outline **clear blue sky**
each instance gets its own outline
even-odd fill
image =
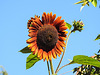
[[[26,41],[29,37],[28,38],[27,21],[31,18],[29,17],[34,17],[34,15],[39,15],[41,16],[43,12],[52,12],[58,16],[62,16],[62,19],[66,19],[64,20],[72,25],[72,21],[81,19],[84,23],[85,24],[84,29],[81,33],[79,32],[78,32],[71,34],[71,35],[68,42],[68,46],[65,54],[64,59],[61,65],[61,66],[67,64],[65,63],[69,63],[68,59],[73,59],[73,56],[78,55],[84,55],[91,56],[95,54],[100,48],[100,44],[99,46],[100,41],[94,41],[94,40],[99,33],[100,35],[100,12],[99,3],[96,8],[94,7],[90,4],[90,7],[87,6],[86,5],[80,13],[80,9],[81,5],[74,5],[75,2],[80,1],[78,0],[38,0],[0,0],[0,65],[3,65],[7,71],[9,75],[48,75],[47,68],[47,64],[42,60],[38,62],[31,68],[27,70],[26,69],[26,59],[29,54],[23,54],[19,52],[18,51],[28,45],[26,42]],[[58,75],[65,72],[72,70],[75,67],[77,67],[77,64],[72,64],[74,65],[70,65],[64,68],[60,71],[59,71]],[[58,63],[60,58],[58,57],[57,59],[53,60],[54,65],[54,69],[56,69]],[[73,72],[65,74],[66,75],[73,75]]]

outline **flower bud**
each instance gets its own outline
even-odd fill
[[[72,32],[75,32],[77,29],[80,33],[82,29],[83,31],[83,26],[84,26],[83,22],[79,20],[80,21],[75,21],[75,19],[73,23],[74,29],[73,28]]]

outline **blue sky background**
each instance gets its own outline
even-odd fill
[[[34,17],[34,15],[39,15],[41,16],[43,12],[49,13],[52,12],[52,13],[57,15],[57,17],[62,15],[62,19],[66,19],[64,20],[72,25],[72,21],[81,19],[84,23],[85,24],[84,29],[81,33],[79,32],[78,32],[71,34],[71,35],[68,42],[68,46],[62,63],[61,66],[66,65],[64,64],[69,63],[68,59],[73,59],[73,56],[78,55],[84,55],[91,56],[95,54],[100,48],[100,44],[99,46],[100,41],[94,41],[94,40],[99,33],[100,35],[100,10],[99,6],[100,2],[98,2],[97,8],[93,7],[90,3],[90,7],[87,6],[86,5],[80,13],[80,9],[81,5],[74,5],[75,2],[80,1],[78,0],[38,0],[0,0],[0,65],[4,66],[4,67],[7,71],[9,75],[48,75],[47,66],[46,62],[42,62],[44,61],[42,60],[38,62],[31,68],[27,70],[26,69],[26,59],[29,54],[23,54],[19,52],[18,51],[28,45],[25,41],[29,38],[28,35],[27,23],[30,18],[30,17]],[[66,67],[59,71],[58,75],[65,72],[70,71],[75,67],[79,66],[77,64],[73,64]],[[59,56],[57,59],[53,60],[54,66],[54,68],[55,70],[60,59]],[[71,71],[70,73],[64,74],[67,75],[74,75]]]

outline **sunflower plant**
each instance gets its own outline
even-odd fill
[[[29,34],[27,35],[30,37],[26,42],[26,43],[30,44],[21,50],[20,51],[20,52],[25,53],[29,53],[31,54],[27,57],[26,64],[26,69],[28,69],[32,67],[35,63],[43,59],[44,63],[46,60],[47,64],[48,68],[47,67],[49,75],[51,71],[52,75],[57,75],[58,71],[64,67],[68,65],[76,63],[78,64],[93,65],[97,67],[100,67],[100,62],[98,62],[98,61],[87,56],[81,55],[74,56],[72,61],[69,63],[59,68],[60,65],[64,56],[66,49],[68,41],[70,34],[77,31],[81,32],[83,30],[83,26],[84,26],[83,22],[79,20],[80,21],[75,21],[75,19],[72,25],[64,21],[66,20],[62,19],[61,20],[61,16],[58,16],[56,19],[56,14],[52,14],[52,12],[50,13],[43,12],[41,19],[40,16],[36,16],[36,14],[34,18],[32,16],[30,20],[28,20],[27,26]],[[57,56],[61,57],[61,59],[56,69],[56,71],[54,71],[52,60],[55,59],[57,59]],[[73,25],[73,30],[72,28]],[[69,34],[68,32],[69,30]],[[92,63],[93,62],[95,63]]]

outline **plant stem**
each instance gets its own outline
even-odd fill
[[[57,72],[57,71],[61,63],[65,53],[68,41],[69,37],[71,33],[71,29],[66,40],[66,45],[64,49],[63,54],[59,63],[55,72],[56,74]]]
[[[50,75],[50,73],[49,64],[47,60],[48,71],[49,75]]]
[[[68,71],[64,73],[58,75],[62,75],[73,71],[73,70],[69,71]]]
[[[52,60],[50,60],[50,65],[52,74],[54,74],[53,63],[52,65]]]
[[[63,66],[56,71],[56,73],[61,69],[66,66],[71,64],[72,62],[69,63]]]

